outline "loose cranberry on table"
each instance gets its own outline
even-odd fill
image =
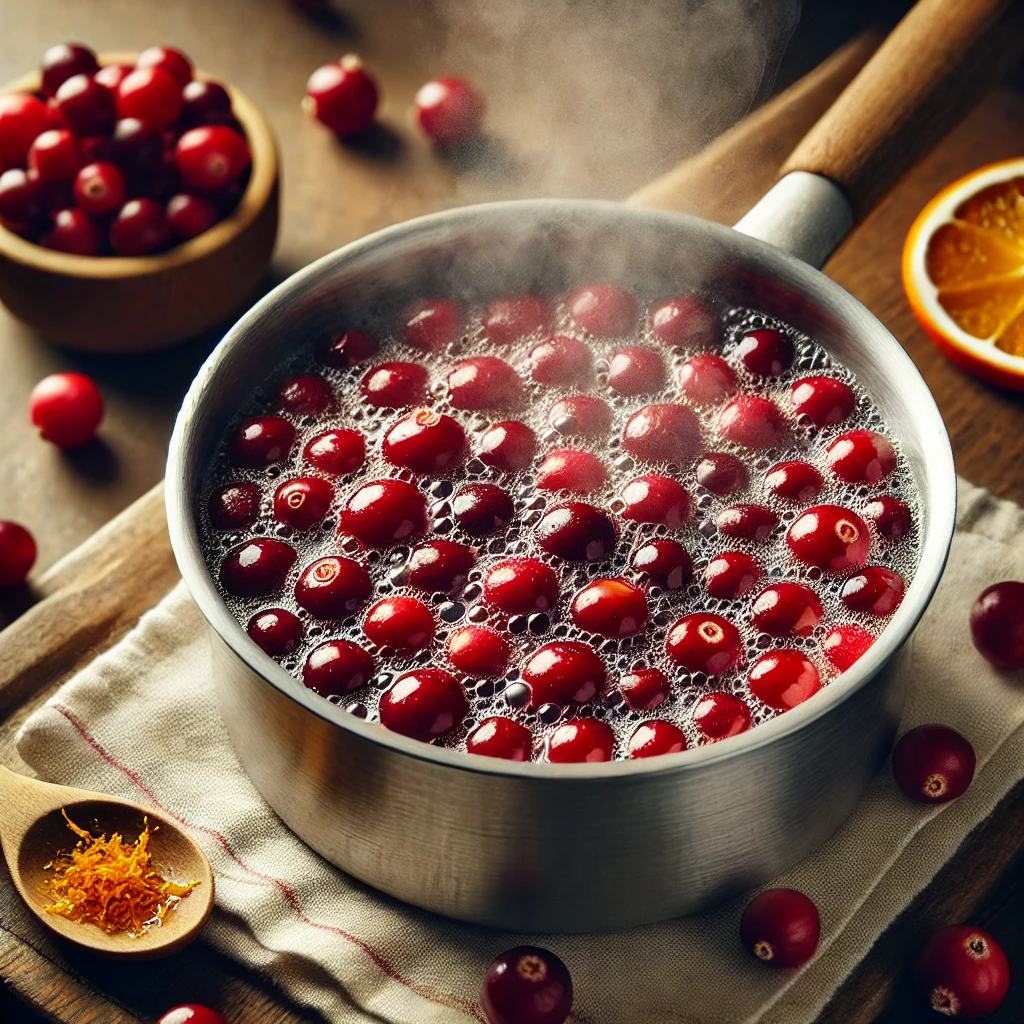
[[[437,78],[423,85],[416,93],[414,102],[417,119],[424,132],[435,142],[443,146],[463,143],[477,136],[480,132],[486,105],[482,95],[465,79],[451,76]]]
[[[822,641],[822,652],[831,664],[841,672],[848,670],[856,661],[866,653],[875,641],[875,636],[859,625],[853,624],[846,624],[832,628]]]
[[[73,207],[58,211],[53,217],[51,228],[40,237],[40,244],[53,250],[81,256],[93,256],[98,253],[102,244],[102,235],[98,228],[82,210]]]
[[[296,551],[289,545],[281,541],[265,538],[258,538],[243,543],[231,550],[222,561],[220,569],[220,581],[227,592],[235,596],[243,597],[260,596],[272,593],[280,588],[297,557]]]
[[[596,579],[587,584],[573,597],[570,607],[570,613],[574,622],[580,629],[607,637],[616,638],[630,636],[644,629],[650,612],[643,590],[620,579]]]
[[[304,568],[295,584],[295,598],[298,604],[318,619],[331,621],[343,619],[355,612],[371,596],[372,588],[369,576],[363,566],[351,559],[338,556],[327,556],[315,560]]]
[[[305,686],[324,697],[343,696],[365,685],[374,674],[374,661],[369,653],[355,643],[345,640],[332,640],[317,647],[310,653],[303,667],[302,674]]]
[[[451,502],[452,514],[459,527],[465,532],[475,537],[487,535],[505,527],[513,517],[515,512],[511,497],[501,488],[491,484],[472,484],[462,488],[456,493]]]
[[[888,540],[899,540],[912,530],[913,520],[910,508],[905,502],[889,495],[883,495],[872,499],[864,508],[864,517],[874,524],[880,536]]]
[[[490,356],[478,356],[459,362],[449,373],[447,378],[449,397],[453,408],[477,411],[491,409],[516,408],[522,403],[522,382],[515,370],[501,358]]]
[[[736,350],[736,354],[747,369],[751,372],[761,376],[777,376],[785,372],[792,364],[794,356],[793,342],[779,330],[770,328],[749,331],[740,341]]]
[[[843,434],[831,444],[826,453],[826,460],[830,468],[840,479],[849,484],[875,484],[887,476],[896,468],[896,456],[891,442],[884,436],[869,430],[854,430]]]
[[[317,435],[309,440],[303,450],[303,458],[306,463],[315,469],[332,476],[348,475],[357,471],[364,464],[366,451],[364,436],[356,429],[331,429]]]
[[[304,373],[290,378],[283,383],[277,392],[277,406],[281,411],[299,416],[320,414],[329,408],[334,404],[334,393],[328,382],[316,374]]]
[[[781,711],[789,710],[806,700],[821,688],[820,676],[814,664],[800,651],[788,649],[770,651],[758,658],[751,667],[748,678],[748,687],[755,697],[771,708]]]
[[[972,608],[970,618],[971,631],[976,648],[991,663],[999,669],[1015,670],[1024,668],[1024,583],[1016,581],[1006,581],[990,586],[979,595]]]
[[[380,364],[370,369],[363,378],[360,384],[360,392],[371,405],[388,408],[401,408],[422,403],[426,396],[428,377],[427,370],[420,364],[402,361],[396,361]]]
[[[536,471],[535,479],[536,487],[541,490],[563,490],[578,494],[586,494],[601,488],[607,480],[607,471],[603,462],[596,456],[589,452],[572,449],[559,449],[548,454]]]
[[[691,673],[702,673],[712,676],[721,675],[735,664],[742,654],[742,639],[736,627],[724,617],[710,613],[693,613],[677,621],[670,629],[666,641],[666,651],[673,660]]]
[[[304,635],[303,624],[298,617],[286,609],[275,608],[262,611],[251,617],[247,627],[247,633],[262,650],[272,657],[281,657],[291,652]]]
[[[620,514],[625,519],[643,523],[664,525],[672,529],[679,529],[686,523],[690,507],[690,498],[684,488],[676,480],[654,474],[650,474],[632,480],[625,485],[620,495],[624,506]]]
[[[460,672],[475,677],[492,677],[502,675],[506,670],[511,650],[509,643],[499,634],[485,626],[469,625],[452,631],[449,635],[446,646],[446,651],[449,662]]]
[[[679,590],[689,584],[693,578],[692,561],[684,546],[677,541],[667,538],[659,538],[647,541],[638,546],[631,557],[630,566],[634,572],[643,573],[654,583],[669,590]]]
[[[612,424],[612,413],[607,403],[596,397],[585,395],[571,395],[557,401],[549,410],[548,423],[563,436],[605,437],[609,432]]]
[[[557,604],[560,588],[557,574],[551,567],[536,559],[528,558],[516,558],[497,563],[488,570],[484,580],[483,594],[485,601],[508,615],[523,615],[550,611]]]
[[[677,753],[686,749],[687,743],[685,733],[675,725],[667,721],[654,719],[640,724],[630,736],[627,746],[627,758],[634,759]]]
[[[809,960],[817,950],[821,928],[819,913],[813,901],[798,890],[783,888],[767,889],[754,898],[744,910],[740,924],[740,939],[747,951],[768,965],[781,968],[797,967]]]
[[[790,393],[790,399],[793,407],[798,416],[805,416],[818,428],[840,423],[847,419],[852,413],[856,405],[856,395],[849,385],[838,379],[820,376],[805,377],[793,384]]]
[[[41,91],[45,97],[54,97],[59,88],[68,78],[79,74],[92,75],[100,68],[95,53],[90,49],[80,44],[66,43],[52,46],[43,55],[41,63]]]
[[[727,537],[757,541],[764,541],[778,525],[779,519],[776,513],[765,507],[754,504],[739,504],[722,510],[715,519],[718,532]]]
[[[622,676],[619,683],[619,691],[628,707],[634,710],[648,710],[663,704],[670,696],[670,683],[665,673],[655,668],[638,668]]]
[[[990,934],[977,927],[966,925],[952,925],[939,930],[928,941],[919,954],[914,967],[914,979],[928,1006],[939,1014],[975,1022],[994,1012],[1004,1002],[1010,983],[1010,967],[1003,949]]]
[[[716,742],[743,733],[751,727],[752,718],[749,706],[742,698],[733,693],[721,691],[713,691],[702,695],[693,708],[692,715],[693,722],[703,738],[709,743]]]
[[[606,669],[603,661],[588,644],[577,641],[557,641],[540,646],[529,656],[522,669],[521,678],[531,691],[531,707],[538,708],[551,703],[563,708],[571,704],[588,704],[605,689]]]
[[[727,453],[709,453],[701,459],[696,468],[697,483],[715,495],[723,496],[746,486],[748,479],[746,466],[741,460]]]
[[[187,187],[201,191],[216,192],[234,181],[250,166],[251,158],[248,145],[243,136],[231,128],[221,125],[207,125],[186,131],[178,141],[175,151],[175,162],[183,182]]]
[[[418,599],[406,596],[392,596],[380,600],[369,609],[363,624],[364,633],[375,646],[390,648],[403,652],[416,652],[431,642],[435,632],[434,620],[430,609]]]
[[[756,395],[742,394],[728,402],[718,417],[718,430],[723,437],[745,447],[756,450],[786,446],[788,429],[780,409],[770,400]]]
[[[373,357],[379,350],[379,342],[363,330],[351,329],[336,334],[331,337],[321,355],[322,361],[327,365],[338,368],[345,368],[356,363]]]
[[[240,426],[230,441],[229,450],[232,465],[259,468],[286,459],[294,442],[295,428],[286,420],[279,417],[268,416],[248,420]]]
[[[627,453],[640,460],[657,463],[661,462],[685,465],[697,454],[701,440],[701,430],[699,422],[691,410],[682,405],[662,403],[644,406],[630,417],[624,428],[622,446]]]
[[[28,151],[34,139],[47,129],[50,123],[47,107],[38,97],[23,93],[0,96],[0,169],[22,168],[26,165]]]
[[[432,298],[416,301],[404,311],[401,333],[404,341],[409,345],[424,352],[439,352],[458,339],[463,330],[464,316],[461,306],[455,301],[444,298]]]
[[[609,364],[608,385],[614,392],[624,396],[633,396],[660,391],[665,384],[666,372],[664,361],[660,353],[650,348],[634,346],[617,350],[612,356]]]
[[[820,599],[813,589],[805,585],[787,581],[780,581],[765,588],[754,600],[751,607],[751,621],[760,632],[777,637],[797,636],[802,637],[810,636],[823,617],[823,609]]]
[[[798,460],[779,463],[769,469],[764,480],[764,487],[767,492],[782,500],[790,502],[806,502],[815,498],[820,492],[823,485],[823,479],[820,472],[808,463]]]
[[[455,542],[443,540],[432,540],[413,548],[403,573],[403,583],[415,589],[430,593],[449,593],[458,585],[465,582],[466,578],[476,561],[476,555],[472,548]]]
[[[223,486],[211,494],[208,503],[208,513],[212,524],[216,530],[240,530],[252,525],[258,517],[260,511],[261,491],[258,485],[251,482],[238,482]]]
[[[485,308],[482,318],[483,335],[494,344],[510,345],[528,335],[549,327],[554,318],[553,308],[547,299],[534,295],[511,295],[492,301]]]
[[[638,315],[636,301],[630,292],[611,284],[601,283],[583,288],[571,295],[567,301],[570,316],[575,323],[593,335],[600,337],[611,337],[625,335],[636,327]]]
[[[94,438],[103,416],[104,406],[102,395],[94,382],[84,374],[73,372],[61,372],[47,376],[34,387],[30,395],[29,410],[32,424],[39,429],[42,437],[61,448],[74,448],[82,446]]]
[[[892,760],[894,778],[905,795],[918,802],[935,804],[948,802],[962,795],[970,785],[974,775],[976,760],[974,749],[966,738],[950,727],[940,724],[925,724],[910,730],[901,737],[893,749]]]
[[[755,558],[747,553],[738,551],[727,551],[719,554],[709,561],[705,571],[705,585],[709,595],[714,598],[725,599],[733,599],[741,597],[750,591],[763,574],[763,570]]]
[[[593,376],[593,353],[589,346],[577,339],[566,335],[554,335],[537,344],[531,351],[529,357],[531,378],[538,383],[558,387],[585,386]]]
[[[364,131],[372,124],[379,100],[378,88],[374,80],[366,71],[358,57],[350,54],[343,57],[338,62],[325,65],[313,72],[306,85],[306,95],[302,104],[303,111],[312,116],[341,138],[358,134]]]
[[[166,1011],[158,1020],[156,1024],[228,1024],[227,1018],[218,1012],[197,1004],[185,1004]]]
[[[165,70],[159,67],[135,68],[117,86],[116,108],[118,118],[135,118],[144,119],[161,129],[171,126],[179,117],[182,106],[181,85]]]
[[[382,697],[380,703],[381,724],[387,729],[424,742],[428,742],[449,732],[460,724],[469,712],[469,704],[464,689],[455,677],[443,670],[434,668],[419,668],[399,676]]]
[[[697,342],[710,340],[715,324],[713,312],[703,300],[695,296],[683,296],[652,303],[648,313],[648,323],[650,332],[656,340],[667,346],[680,346],[690,342]]]
[[[864,566],[868,558],[871,542],[870,534],[864,521],[855,513],[848,509],[833,505],[820,505],[809,509],[800,515],[789,528],[786,537],[787,543],[792,552],[800,561],[830,572],[836,572]]]
[[[385,459],[393,465],[423,474],[441,472],[459,463],[463,458],[466,448],[465,432],[459,423],[450,417],[427,409],[417,409],[398,420],[389,428],[382,441],[381,452]]]
[[[148,198],[134,198],[125,203],[111,222],[109,234],[111,244],[118,255],[131,257],[149,255],[167,246],[171,237],[171,231],[164,206],[158,201]]]
[[[573,987],[569,971],[557,955],[547,949],[531,946],[520,946],[506,951],[494,960],[488,969],[483,986],[482,1001],[489,1024],[563,1024],[570,1014],[573,1000]]]
[[[611,760],[614,752],[615,738],[612,729],[604,722],[590,718],[582,718],[562,725],[555,729],[548,739],[547,752],[548,760],[553,763],[597,763]]]
[[[24,583],[36,559],[37,553],[37,546],[31,533],[19,524],[9,521],[0,521],[0,586],[5,588],[19,586]]]
[[[86,165],[79,170],[74,180],[73,193],[75,201],[82,212],[91,217],[105,217],[119,209],[124,201],[126,193],[126,182],[123,174],[113,163],[99,162]]]
[[[617,536],[614,524],[607,513],[583,502],[571,501],[548,508],[534,530],[538,544],[548,553],[558,558],[576,562],[588,562],[601,561],[608,557],[615,548]]]
[[[468,753],[520,762],[531,761],[533,744],[533,734],[525,725],[508,718],[500,716],[494,716],[486,719],[466,737],[466,748]]]
[[[877,616],[891,615],[900,606],[905,590],[905,583],[899,574],[889,569],[878,566],[868,566],[846,580],[842,592],[842,602],[851,610]]]
[[[299,531],[305,531],[320,523],[325,517],[334,498],[334,489],[329,482],[317,477],[302,477],[289,480],[281,484],[275,492],[274,503],[274,513],[277,520]]]
[[[404,481],[387,479],[369,482],[360,487],[348,500],[339,516],[339,533],[351,535],[367,547],[378,548],[404,541],[424,533],[427,528],[426,498],[416,487]]]
[[[537,445],[534,433],[529,427],[518,421],[504,421],[492,425],[482,436],[477,456],[483,463],[507,473],[512,473],[524,469],[532,462],[536,452]]]

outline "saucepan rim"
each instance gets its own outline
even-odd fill
[[[200,369],[185,398],[170,441],[166,478],[167,517],[172,545],[183,579],[209,625],[252,672],[324,721],[399,754],[457,770],[485,775],[585,782],[644,778],[693,770],[758,749],[805,728],[860,690],[902,646],[924,613],[942,574],[955,527],[956,479],[948,436],[935,402],[916,367],[893,336],[860,302],[824,275],[773,246],[721,225],[676,212],[634,208],[608,200],[516,200],[461,207],[403,222],[349,243],[298,271],[261,299],[230,329]],[[465,753],[420,742],[354,717],[344,709],[296,685],[296,679],[258,647],[227,608],[204,561],[185,468],[189,465],[190,424],[198,414],[219,362],[259,324],[266,311],[301,294],[306,284],[343,264],[400,241],[406,243],[441,229],[467,227],[482,218],[508,216],[518,219],[561,214],[651,223],[666,230],[711,232],[726,249],[748,259],[755,254],[764,271],[826,306],[836,317],[869,328],[870,344],[890,347],[885,356],[899,365],[901,384],[929,443],[922,501],[928,503],[928,528],[922,540],[919,566],[901,605],[871,648],[852,666],[804,703],[738,736],[661,757],[587,764],[520,763]]]

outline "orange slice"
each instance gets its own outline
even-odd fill
[[[903,252],[902,277],[911,308],[924,329],[940,349],[960,366],[988,382],[1024,391],[1024,158],[984,166],[946,187],[922,210],[908,233]]]

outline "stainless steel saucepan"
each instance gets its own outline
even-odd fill
[[[780,183],[733,229],[685,216],[597,202],[527,201],[458,209],[398,225],[342,248],[293,276],[245,314],[214,351],[188,392],[172,438],[167,473],[168,517],[175,555],[189,588],[210,626],[214,676],[221,713],[244,765],[271,807],[310,846],[351,875],[400,899],[457,919],[530,931],[581,931],[620,928],[687,913],[772,877],[821,844],[851,812],[891,746],[904,695],[897,667],[905,641],[927,606],[944,566],[954,525],[955,477],[948,438],[932,396],[903,349],[871,313],[816,269],[890,183],[965,112],[992,75],[1019,17],[1006,0],[922,0],[790,159]],[[595,765],[520,764],[466,755],[417,742],[358,719],[307,690],[253,644],[223,603],[203,558],[197,524],[201,481],[227,427],[252,389],[301,343],[335,328],[346,310],[437,287],[477,301],[524,288],[552,291],[600,279],[614,280],[648,297],[694,291],[777,315],[817,340],[864,383],[901,442],[923,503],[919,568],[897,613],[874,646],[849,670],[805,703],[745,734],[676,755]]]

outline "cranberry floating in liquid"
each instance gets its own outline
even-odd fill
[[[348,500],[339,517],[339,533],[351,535],[367,547],[380,548],[404,541],[424,533],[427,528],[426,497],[413,485],[404,481],[387,479],[369,482],[360,487]]]
[[[791,340],[780,331],[771,327],[749,331],[740,341],[735,352],[749,372],[762,376],[777,376],[785,372],[792,364],[794,356],[794,348]]]
[[[630,564],[633,571],[644,574],[654,583],[669,590],[678,590],[689,584],[693,578],[692,561],[686,549],[677,541],[666,538],[658,538],[642,543],[633,553]]]
[[[718,430],[723,437],[745,447],[755,450],[786,446],[788,430],[784,419],[779,409],[771,400],[756,395],[744,394],[731,400],[722,410],[718,418]]]
[[[775,637],[797,636],[802,637],[810,636],[823,617],[823,607],[815,591],[806,585],[781,580],[765,588],[754,600],[751,607],[751,621],[759,631]]]
[[[831,664],[841,672],[848,670],[857,660],[865,654],[875,641],[875,637],[861,626],[854,624],[845,624],[832,628],[822,642],[822,652]]]
[[[303,450],[303,459],[309,466],[331,476],[339,476],[351,474],[359,470],[365,461],[365,439],[359,431],[352,429],[332,429],[317,435],[308,441]]]
[[[344,368],[375,356],[379,350],[379,343],[366,332],[356,329],[351,329],[333,336],[322,353],[321,359],[326,365],[338,368]]]
[[[488,304],[483,313],[482,322],[484,336],[493,343],[501,345],[510,345],[524,337],[548,327],[553,319],[553,311],[550,303],[544,298],[533,295],[514,295],[495,300]]]
[[[994,1012],[1003,1002],[1008,991],[1011,977],[1009,964],[1006,955],[996,940],[982,929],[967,925],[952,925],[939,930],[929,940],[919,954],[914,969],[914,982],[921,991],[928,1006],[939,1014],[971,1021],[979,1020]]]
[[[514,505],[508,493],[495,485],[487,484],[472,484],[460,489],[455,495],[451,503],[452,511],[455,521],[463,531],[475,537],[483,536],[503,529],[514,516]]]
[[[743,733],[751,727],[752,717],[749,706],[743,699],[735,694],[723,691],[713,691],[703,695],[694,706],[692,713],[692,720],[704,740],[710,743],[716,742]]]
[[[744,910],[740,925],[741,941],[748,952],[770,966],[782,968],[797,967],[811,958],[817,950],[821,929],[819,913],[813,901],[804,894],[794,889],[778,888],[766,890],[753,899]]]
[[[643,523],[664,525],[672,529],[680,529],[685,523],[689,513],[690,499],[682,485],[670,478],[652,474],[632,480],[622,490],[622,500],[624,507],[621,513],[623,518]]]
[[[549,508],[536,526],[534,533],[540,546],[547,552],[555,557],[575,562],[587,562],[602,561],[612,553],[616,544],[616,530],[611,518],[603,511],[583,502],[571,501]]]
[[[548,454],[536,471],[536,487],[541,490],[563,490],[578,494],[586,494],[601,488],[607,480],[607,471],[602,461],[591,453],[573,449],[559,449]]]
[[[747,469],[744,463],[734,456],[724,453],[710,453],[701,459],[696,468],[697,483],[715,495],[723,496],[746,486],[748,479]]]
[[[351,559],[338,556],[326,556],[313,561],[301,572],[295,587],[295,598],[299,605],[319,619],[331,621],[343,619],[355,612],[370,597],[372,590],[370,579],[362,565]]]
[[[37,546],[31,533],[19,524],[9,521],[0,521],[0,588],[19,586],[24,583],[36,559],[37,553]]]
[[[624,428],[622,446],[627,453],[640,460],[657,463],[687,464],[697,452],[701,439],[701,431],[699,423],[692,411],[684,406],[675,404],[654,404],[645,406],[632,415]]]
[[[263,538],[257,538],[243,543],[231,550],[221,563],[220,580],[225,589],[234,596],[247,597],[266,595],[279,589],[297,557],[295,550],[289,545],[281,541]]]
[[[384,598],[371,607],[367,613],[363,626],[365,634],[375,645],[405,652],[416,652],[431,642],[435,632],[434,620],[429,608],[422,602],[415,598],[399,595]]]
[[[902,791],[910,798],[923,803],[943,803],[961,796],[969,787],[974,775],[976,760],[974,749],[964,736],[943,724],[925,724],[912,729],[902,736],[893,750],[892,763],[894,776]]]
[[[556,335],[541,342],[532,349],[529,359],[531,378],[538,383],[558,387],[582,386],[587,384],[593,375],[593,355],[589,346],[575,338],[563,335]]]
[[[423,592],[434,593],[448,593],[465,580],[476,561],[476,555],[472,548],[455,542],[443,540],[433,540],[419,545],[412,550],[403,574],[403,583]]]
[[[667,721],[654,719],[640,724],[630,736],[627,746],[627,756],[631,759],[643,758],[681,752],[687,748],[686,734],[675,725]]]
[[[819,471],[806,462],[796,460],[779,463],[769,469],[764,481],[765,490],[779,499],[790,502],[806,502],[815,498],[820,492],[823,485],[823,479]]]
[[[900,539],[910,532],[914,523],[910,508],[905,502],[888,495],[883,495],[872,499],[864,508],[864,517],[873,523],[881,537],[894,541]]]
[[[549,411],[548,423],[563,436],[605,437],[609,432],[612,424],[612,413],[607,403],[596,397],[585,395],[571,395],[555,403]]]
[[[608,386],[617,393],[624,396],[632,396],[655,393],[664,387],[666,372],[664,362],[660,353],[650,348],[640,347],[628,347],[616,351],[610,360],[608,376]]]
[[[468,753],[520,762],[532,760],[533,735],[529,728],[518,722],[502,716],[495,716],[486,719],[469,734],[466,741],[466,748]]]
[[[887,476],[896,468],[896,456],[891,442],[884,436],[869,430],[854,430],[841,435],[827,450],[826,459],[830,468],[840,479],[849,484],[875,484]]]
[[[867,562],[871,541],[867,526],[857,514],[848,509],[833,505],[819,505],[805,511],[791,524],[786,537],[787,543],[794,555],[802,562],[832,572],[861,567]]]
[[[605,664],[589,645],[578,641],[556,641],[539,647],[527,659],[522,669],[521,678],[531,691],[531,706],[538,708],[546,704],[554,704],[564,709],[571,704],[588,704],[604,690],[606,675]]]
[[[590,718],[583,718],[563,724],[554,730],[548,740],[548,760],[552,763],[597,763],[611,760],[614,752],[615,738],[613,731],[606,723]]]
[[[709,595],[714,598],[725,599],[735,599],[748,593],[763,574],[762,568],[754,557],[744,552],[736,551],[726,551],[716,556],[709,562],[705,572],[705,585]]]
[[[369,370],[360,383],[360,390],[367,401],[374,406],[390,408],[401,408],[421,403],[426,395],[428,379],[427,370],[419,364],[399,361],[380,364]]]
[[[806,416],[815,426],[820,428],[844,422],[852,413],[857,403],[856,395],[851,387],[843,381],[834,378],[815,376],[800,379],[791,387],[790,398],[795,412],[800,416]]]
[[[263,651],[272,657],[279,658],[291,652],[298,644],[304,634],[304,630],[301,620],[293,613],[285,609],[274,608],[262,611],[253,616],[247,627],[248,634]]]
[[[156,1024],[230,1024],[222,1014],[206,1007],[196,1004],[184,1004],[166,1011],[158,1020]]]
[[[796,706],[806,700],[821,688],[820,677],[817,668],[801,651],[782,649],[769,652],[759,657],[751,667],[748,679],[748,686],[754,696],[773,709],[784,711]]]
[[[234,465],[252,468],[259,468],[286,459],[294,441],[295,429],[288,421],[278,417],[263,417],[246,421],[237,431],[232,439],[230,447],[231,460]]]
[[[522,382],[513,368],[503,360],[492,356],[478,356],[460,362],[450,371],[447,378],[450,402],[454,408],[475,411],[491,409],[514,408],[521,404]]]
[[[683,296],[652,303],[648,313],[648,323],[650,332],[660,343],[670,347],[681,346],[689,342],[703,342],[709,340],[715,328],[714,314],[703,300],[695,296]]]
[[[274,513],[277,520],[299,531],[305,531],[320,523],[326,515],[334,498],[334,490],[330,483],[318,477],[302,477],[286,481],[279,486],[274,496]]]
[[[457,303],[451,300],[438,298],[418,301],[405,311],[402,332],[403,339],[407,344],[424,352],[436,352],[441,351],[458,339],[462,332],[464,320],[462,309]]]
[[[764,541],[778,525],[780,518],[770,509],[754,504],[739,504],[722,510],[715,519],[718,532],[724,536],[754,541]]]
[[[506,670],[511,651],[509,644],[504,638],[493,630],[483,626],[469,625],[452,631],[449,635],[446,647],[448,660],[459,672],[476,677],[492,677],[502,675]]]
[[[385,459],[392,464],[422,474],[441,472],[461,461],[466,447],[465,433],[459,423],[450,417],[427,409],[417,409],[394,423],[388,430],[381,444],[381,451]]]
[[[516,421],[506,421],[494,424],[482,436],[477,456],[483,463],[507,473],[513,473],[523,469],[531,464],[536,452],[536,438],[533,431],[523,423]]]
[[[900,605],[905,589],[905,583],[898,573],[880,566],[869,566],[847,579],[843,587],[842,596],[843,603],[851,610],[877,616],[891,615]]]
[[[558,576],[551,567],[536,559],[528,558],[518,558],[500,562],[489,569],[484,579],[484,599],[507,615],[522,615],[549,611],[556,606],[559,594]]]
[[[277,395],[278,408],[282,411],[296,415],[318,415],[332,406],[334,402],[334,394],[329,384],[321,376],[306,373],[298,375],[287,380],[281,385]]]
[[[570,607],[570,613],[574,622],[580,629],[611,638],[627,637],[642,631],[646,624],[649,611],[643,590],[620,579],[597,579],[584,586],[573,598]]]
[[[671,692],[668,677],[657,668],[637,668],[622,676],[619,685],[619,691],[628,707],[634,710],[648,710],[661,705],[669,698]]]
[[[260,510],[261,490],[256,484],[249,482],[239,482],[224,486],[211,494],[207,506],[211,524],[218,530],[240,530],[252,525],[258,517]]]
[[[564,1024],[570,1013],[573,1000],[573,987],[570,975],[564,963],[552,952],[541,947],[521,946],[502,953],[488,968],[483,987],[482,1002],[489,1024]]]
[[[380,716],[382,725],[389,730],[426,742],[443,735],[458,726],[469,712],[469,702],[461,685],[450,673],[434,668],[422,668],[400,675],[380,700]]]
[[[713,355],[697,355],[688,360],[681,369],[679,375],[680,390],[684,396],[697,405],[708,406],[720,403],[736,391],[736,376],[731,367],[721,357]]]
[[[374,661],[370,654],[353,642],[344,640],[332,640],[317,647],[310,653],[303,666],[302,675],[305,686],[323,697],[341,697],[358,689],[367,683],[374,674]]]
[[[742,653],[742,641],[738,629],[725,618],[711,613],[693,613],[682,618],[670,628],[666,642],[666,650],[670,658],[692,673],[702,673],[712,676],[721,675],[736,663]]]
[[[637,325],[637,309],[636,300],[628,291],[611,284],[594,284],[580,290],[569,297],[567,303],[571,317],[576,324],[597,337],[612,337],[625,335]]]

